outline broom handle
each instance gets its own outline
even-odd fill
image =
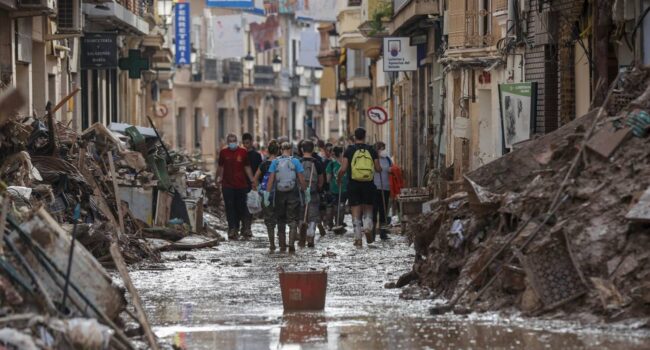
[[[313,178],[313,174],[315,167],[315,163],[312,163],[312,166],[310,174],[309,181],[308,190],[311,191],[311,187]],[[308,210],[309,203],[305,202],[305,210],[303,222],[306,222],[307,218]]]
[[[338,188],[339,189],[337,207],[337,221],[336,226],[339,226],[340,220],[340,206],[342,190],[342,185],[340,182]]]

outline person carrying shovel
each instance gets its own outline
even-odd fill
[[[339,146],[335,146],[333,149],[333,157],[327,166],[326,170],[327,178],[332,196],[333,201],[329,203],[328,209],[329,215],[336,218],[336,220],[332,229],[335,234],[343,234],[347,231],[344,226],[344,211],[347,198],[348,174],[345,173],[341,182],[339,183],[337,179],[337,175],[341,165],[343,154],[343,148]]]
[[[305,180],[308,184],[304,197],[304,209],[303,207],[304,217],[300,229],[300,237],[299,244],[302,248],[307,240],[307,246],[311,248],[315,246],[315,235],[317,224],[321,222],[320,215],[320,204],[319,191],[322,187],[324,183],[324,166],[318,159],[313,156],[314,148],[314,143],[308,139],[302,142],[302,151],[303,155],[301,163],[303,167]]]

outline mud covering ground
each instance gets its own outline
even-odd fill
[[[359,250],[353,247],[351,235],[339,236],[328,235],[319,242],[315,250],[299,249],[295,256],[282,254],[268,255],[267,238],[261,224],[254,224],[254,239],[247,242],[227,242],[215,248],[191,252],[163,252],[163,263],[132,272],[132,277],[142,297],[156,334],[183,349],[382,349],[505,348],[552,349],[564,348],[641,349],[650,347],[650,339],[646,333],[621,331],[611,328],[583,328],[576,324],[546,321],[538,322],[516,318],[504,319],[495,314],[437,317],[426,316],[431,300],[403,300],[398,297],[403,290],[383,288],[386,282],[394,281],[408,269],[414,255],[405,238],[393,235],[392,241],[375,243],[373,247]],[[328,297],[325,312],[283,314],[277,271],[279,265],[289,270],[329,267]]]

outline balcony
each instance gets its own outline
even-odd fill
[[[145,18],[153,14],[152,6],[153,0],[142,1],[130,0],[112,0],[100,4],[90,3],[83,3],[83,11],[86,16],[87,21],[92,23],[95,27],[93,30],[117,30],[125,34],[140,35],[145,35],[149,34],[149,24]]]
[[[382,38],[388,35],[388,26],[393,13],[393,7],[392,0],[365,0],[362,5],[361,25],[357,28],[366,39],[366,45],[363,46],[364,54],[371,59],[375,59],[379,57],[381,53]]]
[[[474,6],[467,8],[449,9],[449,39],[448,41],[449,49],[464,49],[471,48],[475,49],[486,48],[496,45],[496,43],[501,36],[502,23],[494,18],[504,11],[502,10],[497,12],[485,8],[481,9]],[[501,5],[497,3],[492,9],[496,9]]]
[[[439,0],[393,0],[393,10],[394,14],[389,29],[389,33],[394,34],[404,28],[413,24],[422,18],[431,15],[439,15]]]
[[[361,1],[349,0],[339,0],[339,4],[343,3],[343,6],[339,6],[339,13],[337,17],[337,23],[336,27],[339,33],[339,43],[342,48],[360,49],[366,42],[366,38],[361,33],[358,28],[361,23]]]

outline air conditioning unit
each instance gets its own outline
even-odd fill
[[[58,33],[81,33],[83,25],[82,20],[82,14],[80,2],[82,0],[59,0],[57,15],[57,29]]]
[[[57,4],[57,0],[18,0],[18,7],[20,10],[39,11],[43,11],[54,14],[56,12]]]

